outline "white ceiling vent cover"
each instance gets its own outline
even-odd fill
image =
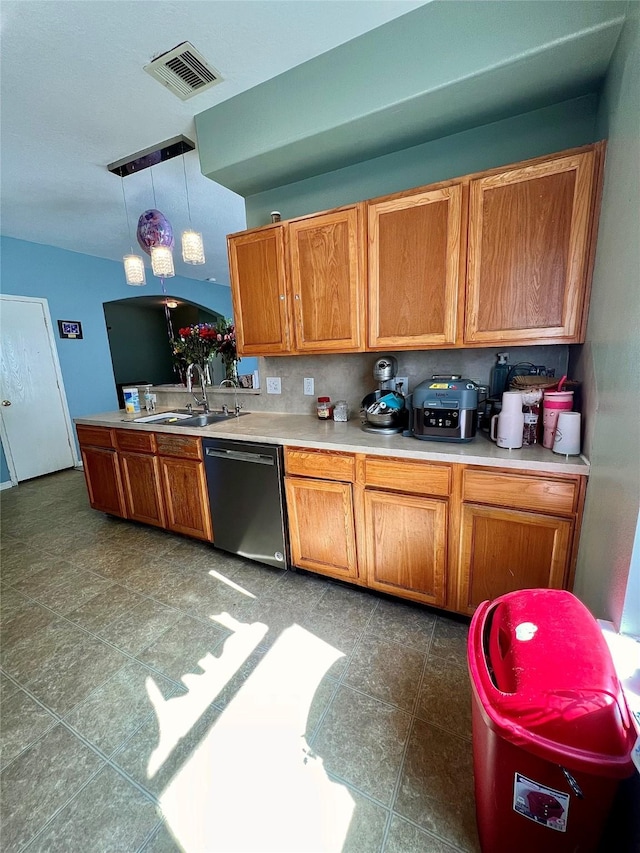
[[[156,58],[149,64],[144,66],[144,70],[159,81],[182,100],[186,100],[218,83],[223,79],[220,73],[188,42],[183,42],[178,46]]]

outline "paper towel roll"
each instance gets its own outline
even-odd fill
[[[553,447],[553,452],[565,455],[579,455],[581,442],[580,438],[581,424],[581,416],[579,412],[561,411],[558,416],[556,430]]]

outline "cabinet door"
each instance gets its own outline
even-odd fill
[[[290,351],[288,302],[284,226],[277,226],[244,234],[229,236],[228,241],[229,264],[238,354],[247,356],[276,354]]]
[[[331,481],[286,477],[285,481],[292,559],[293,565],[338,578],[351,579],[358,577],[356,556],[352,488],[350,484]]]
[[[503,172],[472,181],[470,195],[467,290],[464,343],[493,344],[548,341],[567,343],[580,342],[583,309],[586,296],[594,166],[594,151],[590,151]]]
[[[454,344],[456,340],[460,280],[464,273],[462,229],[462,185],[454,185],[447,188],[428,190],[400,198],[370,202],[368,206],[369,349],[410,349]]]
[[[445,583],[447,524],[447,501],[372,491],[364,491],[367,585],[372,588],[435,605],[443,605],[445,601]]]
[[[363,347],[363,253],[362,210],[359,205],[347,209],[289,222],[289,242],[295,337],[295,349],[300,352],[360,351]]]
[[[569,561],[573,524],[570,520],[516,510],[467,504],[463,504],[462,513],[459,564],[459,594],[458,611],[471,614],[481,602],[518,589],[535,588],[563,588]]]
[[[212,530],[204,468],[203,463],[198,460],[160,457],[159,461],[166,515],[166,525],[169,530],[213,542]]]
[[[126,517],[125,503],[121,477],[117,456],[114,450],[103,448],[81,446],[81,452],[90,505],[95,509],[110,514],[122,517]]]
[[[147,454],[126,452],[119,455],[128,517],[137,521],[165,528],[165,515],[161,487],[159,464],[158,458]]]

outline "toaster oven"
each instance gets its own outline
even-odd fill
[[[434,375],[431,380],[426,380],[416,386],[409,400],[409,427],[403,434],[422,440],[461,442],[469,442],[475,437],[477,422],[478,392],[476,384],[470,380],[457,376]]]

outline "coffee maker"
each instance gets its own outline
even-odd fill
[[[380,358],[374,363],[373,376],[378,383],[378,389],[365,396],[362,401],[360,410],[363,423],[361,428],[365,431],[382,434],[392,434],[402,432],[406,426],[408,415],[404,396],[396,390],[394,380],[397,373],[397,359],[392,356],[385,356]]]

